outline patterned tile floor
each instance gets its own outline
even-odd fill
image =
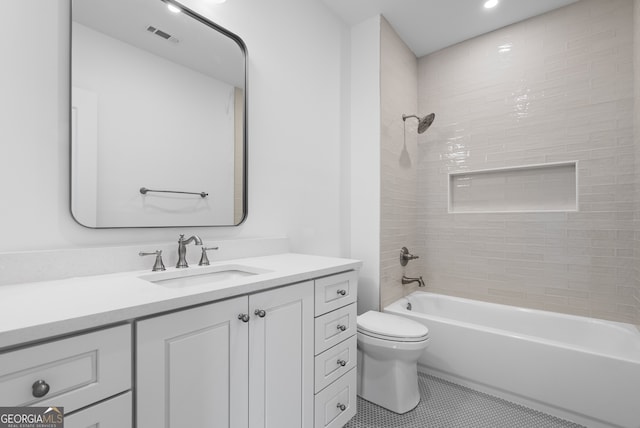
[[[567,421],[458,385],[424,374],[419,374],[419,382],[421,401],[415,409],[403,415],[396,414],[366,401],[358,397],[358,413],[344,428],[585,428],[580,425]]]

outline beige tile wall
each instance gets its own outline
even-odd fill
[[[640,0],[634,0],[634,67],[635,71],[634,75],[635,81],[634,91],[635,95],[634,136],[636,163],[636,195],[635,200],[636,204],[635,215],[635,286],[636,324],[640,324],[640,49]]]
[[[637,202],[635,164],[638,147],[634,145],[633,0],[583,0],[568,7],[495,31],[421,58],[418,63],[418,104],[420,112],[436,112],[436,122],[426,133],[418,137],[419,163],[418,228],[423,252],[419,268],[424,274],[430,291],[516,305],[638,323],[638,232],[634,232],[634,212]],[[447,213],[447,181],[449,172],[570,161],[578,161],[578,186],[579,212],[540,213],[452,214]]]
[[[417,236],[415,232],[417,227],[417,168],[418,160],[416,123],[415,119],[408,119],[406,123],[406,145],[403,139],[403,114],[417,114],[417,60],[414,54],[404,43],[384,18],[381,22],[381,167],[381,191],[380,296],[381,308],[403,296],[403,294],[415,290],[415,286],[403,286],[400,281],[403,274],[413,277],[419,274],[417,262],[411,262],[404,269],[399,262],[399,249],[404,246],[419,254]]]

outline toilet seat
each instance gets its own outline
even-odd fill
[[[428,328],[419,322],[399,316],[375,311],[369,311],[357,317],[357,331],[361,334],[379,339],[400,342],[420,342],[428,340],[429,336]]]

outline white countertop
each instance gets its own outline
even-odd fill
[[[267,256],[238,259],[212,263],[209,267],[194,266],[187,268],[192,273],[212,266],[243,265],[263,269],[270,272],[240,278],[215,285],[198,285],[181,288],[168,288],[138,278],[150,274],[150,270],[37,282],[0,286],[0,350],[27,343],[125,321],[208,302],[256,292],[280,286],[360,268],[362,262],[355,260],[287,253]],[[167,268],[168,273],[176,268]]]

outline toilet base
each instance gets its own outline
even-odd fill
[[[369,353],[365,353],[358,349],[357,382],[357,392],[360,397],[395,413],[402,414],[414,409],[420,401],[417,371],[417,357],[411,361],[380,359]]]

